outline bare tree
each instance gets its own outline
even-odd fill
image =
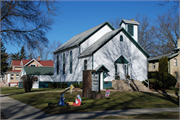
[[[138,37],[139,43],[148,53],[149,54],[151,55],[149,56],[153,56],[156,54],[156,50],[155,52],[154,47],[156,46],[155,42],[156,44],[156,41],[154,41],[154,34],[150,23],[150,19],[145,15],[141,16],[142,15],[138,14],[134,17],[136,18],[136,22],[137,20],[140,24],[138,28]]]
[[[167,13],[162,15],[158,15],[158,18],[154,23],[153,29],[155,37],[158,42],[159,50],[158,48],[158,53],[162,55],[163,54],[165,54],[171,52],[172,50],[173,49],[177,47],[177,41],[179,37],[179,17],[178,13],[174,14],[170,11]]]
[[[120,27],[119,25],[122,19],[123,18],[116,17],[118,18],[116,18],[113,20],[109,20],[109,21],[113,27],[117,29],[117,28],[121,28]]]
[[[137,22],[141,23],[140,24],[138,27],[138,34],[139,44],[151,55],[149,56],[154,56],[154,55],[156,51],[154,49],[155,45],[155,41],[153,39],[154,35],[153,37],[153,32],[151,27],[149,18],[145,15],[141,16],[142,15],[138,14],[135,17]],[[110,20],[110,22],[115,28],[119,28],[120,27],[119,25],[122,19],[123,18],[119,19],[121,18],[117,18],[113,20]]]
[[[33,48],[38,48],[36,47],[40,45],[38,44],[42,44],[46,46],[48,44],[48,40],[46,36],[47,31],[51,29],[51,25],[52,25],[54,21],[53,17],[57,15],[58,11],[57,6],[57,2],[53,1],[42,0],[38,1],[20,1],[11,0],[7,1],[1,1],[1,36],[3,40],[7,43],[18,44],[16,45],[23,44],[27,44],[27,43]]]
[[[45,46],[42,44],[35,50],[33,49],[27,45],[27,48],[26,46],[28,53],[28,58],[31,59],[36,59],[39,55],[41,59],[42,60],[51,60],[49,59],[53,60],[53,54],[50,54],[59,47],[61,46],[61,42],[59,41],[55,41],[55,40],[47,46]]]
[[[162,0],[157,4],[160,6],[164,6],[170,2],[171,1],[173,1],[174,5],[172,6],[171,7],[172,11],[177,12],[178,12],[179,4],[179,0]]]

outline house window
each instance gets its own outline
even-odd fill
[[[174,66],[177,66],[177,60],[178,59],[174,58]]]
[[[72,72],[72,51],[70,51],[70,75]]]
[[[63,74],[65,74],[65,53],[63,53]]]
[[[84,70],[87,70],[87,60],[84,60]]]
[[[33,64],[29,65],[32,67],[36,67],[37,66]]]
[[[133,29],[133,25],[128,25],[128,31],[133,37],[134,30]]]
[[[152,69],[155,69],[156,68],[155,63],[152,63]]]
[[[119,75],[117,73],[117,64],[115,64],[115,76]]]
[[[57,75],[59,75],[59,56],[57,54]]]
[[[123,41],[123,36],[121,34],[120,38],[120,41]]]
[[[19,74],[16,74],[16,79],[19,79]]]
[[[11,74],[11,79],[14,79],[14,74]]]

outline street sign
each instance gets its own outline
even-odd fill
[[[99,74],[97,73],[93,73],[92,76],[92,91],[98,91],[99,93]]]

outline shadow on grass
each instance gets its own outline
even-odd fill
[[[179,97],[178,92],[176,96],[178,97],[178,98],[174,97],[170,95],[164,91],[162,92],[164,93],[162,93],[157,90],[156,90],[159,94],[152,94],[154,93],[144,92],[141,93],[147,94],[151,96],[158,97],[169,101],[179,106],[179,101]],[[165,96],[163,97],[158,95],[161,94],[161,95]]]

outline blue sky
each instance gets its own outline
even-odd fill
[[[174,2],[170,2],[163,7],[157,5],[161,1],[57,1],[61,3],[59,11],[63,14],[56,17],[56,23],[52,26],[52,30],[48,32],[47,36],[50,42],[56,41],[60,41],[63,44],[74,36],[82,32],[100,24],[106,21],[109,21],[114,19],[118,17],[120,18],[127,19],[135,19],[135,17],[138,13],[141,15],[145,14],[150,18],[152,22],[156,19],[157,19],[158,14],[161,15],[165,13],[170,9]],[[15,53],[19,51],[21,47],[18,46],[20,45],[15,44],[14,46],[10,44],[9,45],[5,44],[6,50],[6,52],[11,53]]]

